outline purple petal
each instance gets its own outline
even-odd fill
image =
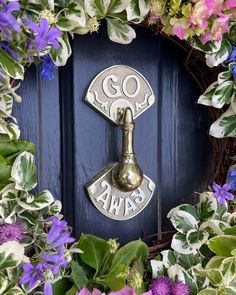
[[[31,279],[29,274],[26,274],[21,278],[19,283],[21,284],[19,285],[23,285],[29,282]]]
[[[217,185],[219,184],[213,183],[213,188],[215,191],[219,191],[221,188],[221,186]]]
[[[230,185],[227,183],[225,183],[222,188],[223,190],[228,191],[230,189]]]
[[[47,282],[46,284],[45,282],[44,289],[44,295],[53,295],[52,287],[51,283]]]
[[[43,35],[48,32],[49,28],[49,25],[47,19],[43,18],[42,18],[40,22],[40,34]]]
[[[20,6],[18,2],[9,2],[7,5],[7,12],[10,13],[13,11],[15,11],[20,10]]]
[[[50,40],[49,43],[56,49],[58,49],[60,47],[59,43],[55,40]]]
[[[37,50],[38,51],[43,51],[47,45],[47,41],[46,41],[43,39],[38,35],[37,35],[35,39],[35,47]]]
[[[68,237],[70,236],[70,232],[66,232],[62,234],[57,240],[58,241],[54,241],[56,242],[52,244],[51,249],[54,248],[55,248],[62,245],[63,244],[67,243],[71,243],[74,242],[74,238]]]
[[[34,268],[34,266],[30,263],[23,263],[23,267],[22,265],[24,272],[29,272],[33,270]]]
[[[219,204],[223,206],[224,205],[226,204],[225,198],[221,196],[217,198]]]
[[[224,195],[227,200],[232,200],[230,201],[234,200],[234,195],[228,192],[227,191]]]
[[[48,31],[47,38],[48,40],[57,38],[61,36],[61,31],[57,28],[52,28]]]
[[[77,291],[76,295],[91,295],[91,293],[87,288],[82,288],[78,293]]]
[[[34,32],[38,33],[40,30],[39,26],[37,26],[34,22],[30,21],[28,25],[29,28]]]

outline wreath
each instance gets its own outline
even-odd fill
[[[0,0],[0,294],[7,295],[41,294],[96,295],[108,293],[112,295],[131,294],[166,295],[217,295],[236,294],[236,215],[234,211],[236,184],[236,170],[235,159],[232,154],[235,150],[236,124],[236,0],[56,0]],[[71,53],[70,38],[77,34],[96,33],[102,21],[106,22],[108,35],[111,41],[126,44],[130,43],[135,37],[134,26],[148,26],[153,32],[163,34],[180,45],[187,54],[185,65],[204,93],[199,97],[198,103],[209,106],[214,120],[210,128],[210,136],[217,138],[230,138],[223,142],[214,140],[214,154],[213,160],[216,164],[213,177],[218,183],[214,183],[207,191],[198,195],[198,200],[195,205],[183,204],[171,210],[168,216],[175,230],[168,248],[168,239],[161,245],[166,249],[158,252],[162,248],[158,244],[152,247],[151,257],[148,246],[141,240],[133,241],[121,247],[116,239],[105,240],[89,234],[82,235],[78,241],[73,238],[72,229],[63,218],[61,214],[61,204],[47,189],[37,194],[31,193],[37,184],[36,168],[34,156],[35,146],[32,142],[19,140],[20,131],[16,118],[12,115],[13,101],[20,102],[21,98],[17,92],[27,67],[34,63],[40,66],[42,78],[52,80],[57,67],[65,65]]]

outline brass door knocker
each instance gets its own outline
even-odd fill
[[[155,189],[155,185],[142,171],[136,160],[134,149],[134,131],[135,125],[134,120],[151,106],[155,101],[153,92],[147,80],[137,71],[127,66],[121,65],[117,65],[106,69],[97,75],[90,85],[86,95],[85,101],[114,123],[121,127],[122,133],[122,152],[119,162],[110,164],[106,167],[96,176],[85,185],[86,189],[91,200],[98,210],[108,217],[117,220],[124,220],[132,218],[144,209],[151,199]]]

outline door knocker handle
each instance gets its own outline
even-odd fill
[[[99,73],[91,83],[86,94],[85,101],[103,115],[121,128],[122,132],[122,151],[119,162],[109,164],[85,185],[88,194],[92,202],[99,211],[111,219],[120,220],[126,220],[135,216],[145,208],[151,199],[155,189],[155,185],[153,181],[144,174],[137,162],[134,150],[134,131],[135,125],[134,120],[155,103],[155,98],[151,87],[145,78],[137,71],[127,66],[121,65],[117,65],[108,68]]]
[[[134,148],[134,134],[135,124],[133,118],[132,110],[128,107],[126,108],[118,108],[118,121],[120,126],[122,130],[122,153],[118,164],[113,168],[112,173],[112,184],[117,188],[122,191],[126,192],[133,191],[138,188],[141,184],[143,179],[143,173],[140,167],[137,162],[135,155]]]

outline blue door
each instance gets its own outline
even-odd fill
[[[95,234],[104,238],[117,237],[123,243],[158,231],[167,229],[169,225],[166,216],[169,210],[181,202],[193,200],[193,193],[205,188],[208,178],[206,163],[209,163],[208,143],[208,135],[201,130],[207,130],[206,109],[196,104],[197,99],[200,92],[197,87],[184,68],[178,49],[172,42],[161,36],[153,37],[149,31],[139,28],[137,32],[137,38],[129,45],[116,44],[109,41],[105,31],[102,33],[77,37],[72,41],[73,54],[66,66],[58,71],[57,77],[52,81],[42,81],[38,69],[34,67],[27,72],[21,91],[23,102],[15,107],[14,113],[19,120],[22,127],[22,138],[35,142],[38,148],[36,157],[39,170],[38,181],[40,189],[49,189],[57,199],[62,200],[65,217],[75,229],[77,237],[82,232]],[[151,85],[156,97],[156,104],[136,120],[135,147],[137,159],[144,173],[150,177],[156,184],[156,190],[150,203],[138,216],[126,221],[115,221],[104,216],[93,206],[86,194],[84,184],[110,162],[118,161],[121,143],[120,130],[102,117],[84,103],[84,96],[91,81],[102,69],[117,64],[124,64],[134,68],[144,75]]]

